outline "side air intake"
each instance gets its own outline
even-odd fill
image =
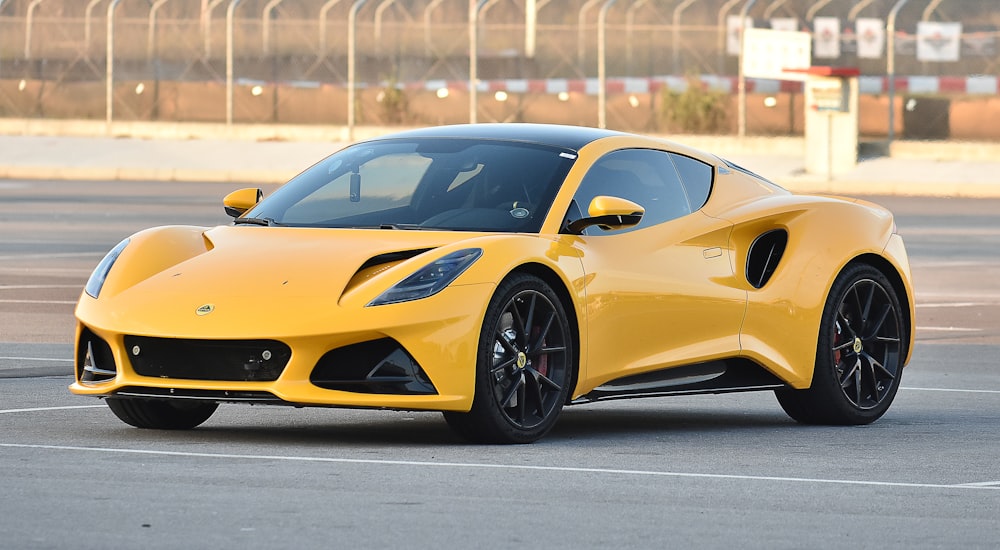
[[[784,252],[788,238],[787,230],[781,229],[775,229],[758,236],[751,245],[748,254],[746,268],[746,278],[752,286],[759,289],[766,285],[776,269]]]

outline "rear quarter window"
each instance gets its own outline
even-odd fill
[[[714,174],[713,166],[686,156],[670,152],[670,157],[685,189],[689,203],[690,211],[697,211],[706,203],[711,192]]]

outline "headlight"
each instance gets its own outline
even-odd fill
[[[483,254],[482,249],[464,249],[447,255],[427,265],[390,288],[369,303],[368,306],[375,306],[410,301],[429,297],[441,291],[459,276]]]
[[[130,240],[126,238],[117,245],[105,256],[92,273],[85,287],[85,292],[90,296],[96,299],[99,295],[100,291],[111,268],[125,247],[129,244]]]

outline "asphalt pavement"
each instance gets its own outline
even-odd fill
[[[0,179],[111,181],[216,182],[256,184],[281,183],[349,143],[337,138],[317,139],[317,134],[301,134],[303,139],[259,138],[268,134],[242,132],[239,138],[218,137],[218,132],[203,138],[151,137],[112,137],[96,135],[0,135]],[[966,197],[1000,197],[1000,154],[998,145],[977,143],[905,144],[893,149],[893,155],[863,158],[853,170],[831,177],[805,172],[805,154],[797,154],[802,142],[793,138],[753,138],[753,148],[737,138],[707,138],[688,136],[678,140],[728,158],[794,191],[831,193],[849,195],[898,195]]]
[[[220,197],[244,183],[281,180],[340,146],[342,142],[0,136],[0,473],[0,546],[14,548],[316,547],[321,545],[360,548],[659,547],[740,548],[1000,548],[1000,480],[997,463],[1000,375],[995,367],[1000,331],[1000,220],[997,200],[876,197],[894,212],[911,256],[918,302],[916,349],[893,408],[877,423],[856,428],[794,425],[767,392],[617,401],[568,407],[551,435],[533,446],[464,445],[433,413],[224,406],[202,427],[188,431],[137,430],[123,424],[98,400],[68,394],[75,324],[71,310],[89,273],[111,245],[136,230],[157,225],[226,223]],[[996,189],[1000,165],[988,160],[889,158],[863,162],[854,180],[834,180],[836,186],[897,183]],[[731,159],[780,181],[783,174],[809,184],[796,155],[734,148]],[[13,164],[23,172],[3,182]]]

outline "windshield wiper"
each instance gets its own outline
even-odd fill
[[[385,223],[378,226],[379,229],[400,230],[419,230],[424,228],[418,224],[403,224],[389,223]]]
[[[384,223],[377,225],[358,225],[336,226],[340,228],[353,229],[371,229],[394,230],[425,230],[429,228],[416,224],[410,224],[402,223],[404,224],[390,223]]]
[[[271,218],[256,218],[250,217],[248,218],[237,218],[234,220],[234,224],[247,224],[263,226],[278,226],[282,225],[275,221]]]

